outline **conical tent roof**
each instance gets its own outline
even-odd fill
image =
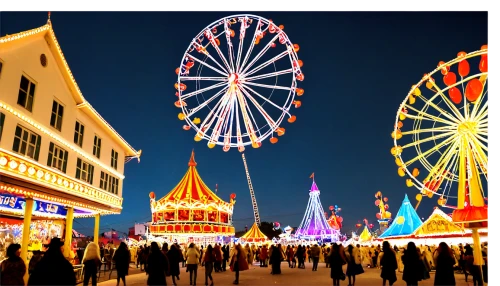
[[[371,240],[372,236],[370,232],[369,231],[367,226],[366,225],[362,233],[360,234],[359,239],[360,242],[363,242]]]
[[[250,229],[242,236],[241,235],[240,239],[244,239],[248,242],[263,242],[269,239],[267,237],[265,234],[264,235],[257,225],[258,224],[254,222],[254,223]]]
[[[378,237],[383,238],[397,236],[403,236],[413,234],[416,229],[422,225],[422,222],[409,200],[407,195],[405,193],[405,197],[399,210],[394,220],[388,229],[381,235]]]
[[[453,222],[451,217],[443,212],[443,211],[436,207],[430,217],[419,227],[414,231],[414,235],[418,237],[427,236],[436,236],[452,234],[461,234],[465,233],[463,228],[459,225]]]

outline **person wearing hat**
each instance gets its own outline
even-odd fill
[[[21,245],[13,243],[8,246],[6,253],[7,259],[3,260],[1,263],[0,285],[24,285],[23,277],[26,272],[26,266],[24,262],[20,256]]]
[[[47,251],[41,259],[36,265],[28,281],[28,285],[76,285],[76,276],[72,264],[63,256],[63,247],[64,243],[58,238],[52,238]]]

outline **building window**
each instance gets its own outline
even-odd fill
[[[110,192],[114,194],[118,194],[119,183],[119,179],[108,174],[102,171],[101,170],[100,184],[100,188],[106,191]]]
[[[100,181],[100,185],[99,187],[104,190],[107,190],[108,185],[109,175],[106,173],[102,171],[101,172]]]
[[[77,161],[76,178],[91,184],[93,183],[93,180],[94,166],[78,158]]]
[[[47,163],[48,166],[55,168],[65,173],[66,173],[66,170],[68,158],[68,153],[67,151],[51,142],[50,142],[48,158]]]
[[[50,123],[51,126],[60,131],[61,131],[63,114],[64,112],[64,107],[56,101],[54,99],[53,103],[51,116]]]
[[[29,111],[32,112],[32,108],[33,104],[35,89],[36,85],[23,75],[22,75],[20,83],[20,86],[17,103],[22,106]]]
[[[82,147],[83,143],[84,129],[84,125],[77,121],[76,121],[75,125],[74,142],[76,144]]]
[[[3,129],[5,119],[5,115],[4,114],[0,112],[0,141],[1,141]]]
[[[21,154],[31,158],[38,161],[39,154],[41,141],[41,136],[31,131],[20,126],[16,127],[14,142],[13,145],[13,151]]]
[[[96,134],[94,138],[93,155],[94,155],[98,158],[100,158],[101,146],[101,138],[99,138]]]
[[[111,157],[111,166],[112,168],[117,169],[118,156],[118,152],[117,152],[113,149],[112,148]]]

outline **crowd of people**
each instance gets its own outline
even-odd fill
[[[335,243],[319,246],[289,245],[284,247],[280,244],[259,246],[247,244],[236,244],[232,246],[216,244],[205,247],[191,243],[182,247],[176,243],[169,245],[165,243],[160,246],[156,241],[147,246],[141,246],[134,255],[136,259],[136,267],[147,272],[147,285],[166,285],[169,278],[175,286],[180,279],[181,267],[189,273],[190,285],[196,285],[199,267],[204,267],[204,285],[214,286],[214,277],[211,273],[226,271],[227,267],[234,272],[235,278],[232,284],[239,284],[239,272],[249,269],[249,265],[257,264],[261,267],[270,267],[272,276],[281,274],[282,263],[286,262],[290,268],[305,269],[305,261],[312,262],[312,271],[317,271],[320,262],[325,263],[326,268],[330,268],[330,276],[334,286],[340,285],[340,281],[348,280],[349,286],[355,286],[356,276],[364,273],[364,268],[376,268],[380,270],[383,285],[393,285],[397,280],[396,272],[402,272],[402,279],[409,285],[418,285],[419,281],[430,279],[430,272],[435,270],[434,285],[455,285],[455,273],[464,273],[466,281],[471,277],[474,285],[483,285],[483,281],[487,283],[487,242],[481,246],[483,261],[478,265],[474,263],[473,248],[469,245],[450,246],[443,242],[436,246],[418,246],[412,241],[403,247],[391,246],[387,240],[380,246],[343,245]],[[75,273],[72,265],[63,254],[63,244],[60,239],[54,238],[50,243],[48,249],[43,255],[35,252],[27,268],[20,256],[20,244],[10,244],[7,250],[7,259],[1,262],[0,285],[24,285],[23,278],[27,270],[29,274],[28,285],[76,285]],[[123,241],[117,249],[110,252],[110,247],[104,249],[92,241],[87,246],[81,260],[84,266],[83,286],[87,286],[92,280],[92,285],[97,285],[97,275],[103,261],[101,257],[105,255],[111,257],[117,273],[117,286],[121,282],[126,286],[126,278],[132,260],[131,251]]]

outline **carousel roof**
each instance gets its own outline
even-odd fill
[[[262,231],[259,228],[255,222],[250,229],[242,236],[239,238],[242,239],[242,238],[249,242],[263,242],[269,239],[267,237],[264,233],[263,235]]]
[[[229,203],[222,200],[214,193],[213,193],[200,177],[196,168],[197,164],[195,160],[195,154],[193,149],[188,165],[188,169],[186,173],[179,183],[164,197],[157,201],[156,205],[163,205],[169,203],[173,203],[184,202],[190,205],[193,203],[199,202],[203,205],[230,205]]]

